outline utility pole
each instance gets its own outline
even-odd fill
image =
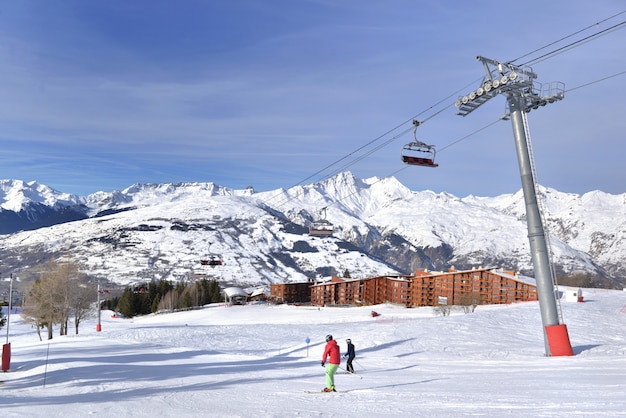
[[[7,326],[6,335],[6,342],[3,346],[2,353],[2,371],[5,372],[10,369],[11,353],[11,345],[9,342],[9,337],[10,317],[12,308],[13,278],[11,272],[10,277],[9,302],[8,309],[7,321],[6,328]]]
[[[101,312],[100,293],[101,293],[99,280],[98,278],[97,289],[97,319],[96,330],[97,332],[101,332]]]
[[[528,235],[544,332],[545,351],[547,356],[558,356],[573,355],[566,325],[562,323],[555,294],[555,280],[550,260],[549,241],[547,240],[537,196],[534,166],[528,138],[529,134],[526,113],[564,98],[564,84],[559,82],[544,84],[535,83],[537,76],[529,66],[523,68],[478,56],[477,59],[483,63],[486,74],[480,87],[457,100],[455,104],[459,111],[457,115],[466,116],[492,98],[500,94],[505,95],[512,124],[525,203]]]

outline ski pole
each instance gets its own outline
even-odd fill
[[[365,370],[365,369],[358,361],[354,360],[352,361],[357,364],[364,372]]]
[[[355,373],[347,371],[346,369],[340,366],[339,367],[340,369],[344,371],[348,374],[358,377],[361,379],[363,379],[363,377],[359,375],[356,375]]]

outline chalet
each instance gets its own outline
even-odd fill
[[[249,294],[242,289],[237,287],[230,287],[223,290],[226,301],[229,305],[241,305],[246,304]]]
[[[249,298],[247,298],[251,301],[266,301],[269,295],[269,290],[267,287],[263,286],[255,289],[251,292]]]

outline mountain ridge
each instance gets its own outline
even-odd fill
[[[163,278],[182,280],[200,271],[234,284],[266,284],[284,281],[301,281],[332,274],[341,275],[347,269],[353,276],[411,272],[420,268],[443,270],[453,265],[460,269],[481,265],[516,269],[528,275],[532,270],[525,220],[525,208],[521,191],[494,197],[469,196],[462,198],[446,193],[410,190],[392,177],[359,179],[347,171],[317,183],[256,193],[252,187],[240,190],[199,182],[155,184],[135,184],[121,191],[99,192],[83,197],[61,193],[35,182],[0,180],[0,233],[15,216],[32,227],[0,235],[2,268],[26,271],[35,268],[37,259],[73,256],[94,276],[110,278],[120,284]],[[613,195],[599,191],[578,195],[539,186],[540,199],[544,200],[546,225],[550,232],[555,268],[560,275],[582,272],[607,278],[616,285],[623,284],[625,269],[621,264],[626,252],[626,195]],[[333,238],[314,238],[307,235],[310,223],[324,217],[336,226]],[[201,269],[198,261],[209,256],[223,257],[224,265],[218,269]]]

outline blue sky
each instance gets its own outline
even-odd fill
[[[467,117],[458,116],[452,105],[458,95],[477,88],[484,73],[477,55],[508,62],[614,15],[619,15],[526,58],[522,62],[625,21],[624,5],[617,1],[461,1],[243,0],[156,0],[60,1],[12,0],[0,5],[0,178],[34,180],[64,192],[86,195],[98,191],[121,190],[135,183],[210,182],[237,189],[252,185],[257,192],[317,181],[338,170],[350,170],[359,178],[394,176],[413,190],[445,191],[457,195],[493,196],[517,191],[521,187],[511,124],[507,120],[493,124],[505,113],[505,99],[498,96]],[[583,193],[593,190],[625,193],[626,74],[580,87],[626,70],[626,30],[621,28],[532,65],[539,82],[565,82],[566,99],[528,114],[539,183],[564,192]],[[400,162],[401,146],[413,140],[410,120],[415,117],[426,122],[418,129],[418,140],[437,146],[438,169],[407,167]],[[395,140],[359,161],[354,160],[398,135]],[[339,164],[318,172],[346,156]],[[351,153],[369,143],[360,153]]]

